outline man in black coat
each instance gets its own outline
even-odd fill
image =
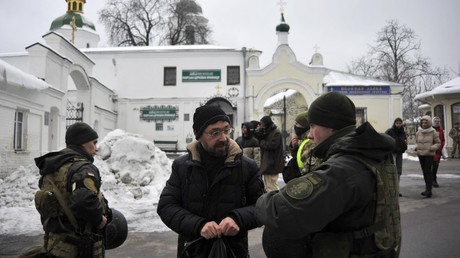
[[[223,238],[227,244],[233,251],[237,257],[248,257],[248,230],[260,226],[255,217],[255,202],[263,193],[263,184],[258,173],[257,165],[254,161],[242,155],[242,151],[236,142],[230,138],[232,130],[229,117],[218,106],[206,105],[197,108],[194,115],[193,129],[197,140],[187,146],[188,153],[174,160],[172,167],[172,173],[165,186],[160,196],[157,211],[163,222],[170,228],[178,234],[178,248],[177,257],[208,257],[212,245],[217,238]]]
[[[282,173],[285,164],[284,157],[281,132],[276,125],[269,116],[263,116],[260,121],[260,127],[257,132],[261,154],[260,169],[260,174],[262,175],[265,188],[267,192],[271,191],[278,190],[278,182],[279,174]]]

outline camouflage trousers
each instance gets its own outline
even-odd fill
[[[87,238],[71,233],[49,233],[47,237],[45,234],[45,247],[48,252],[52,255],[56,257],[82,257],[105,258],[105,250],[102,235],[97,235],[87,236]]]

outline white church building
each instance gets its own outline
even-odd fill
[[[97,48],[99,37],[93,24],[83,16],[84,0],[67,0],[67,13],[53,21],[48,32],[38,42],[26,47],[24,53],[0,53],[0,130],[2,137],[0,143],[0,179],[13,168],[31,163],[34,157],[65,146],[64,138],[66,127],[76,121],[82,121],[92,125],[102,139],[110,131],[119,128],[128,132],[140,134],[145,138],[154,141],[157,146],[166,150],[185,150],[185,146],[194,139],[192,128],[194,110],[205,103],[219,105],[230,117],[235,129],[234,138],[241,134],[240,126],[244,121],[257,120],[269,114],[285,133],[290,133],[295,115],[299,112],[307,110],[310,103],[320,95],[329,91],[339,91],[348,95],[356,103],[358,124],[368,121],[379,131],[383,132],[390,126],[395,118],[402,116],[402,95],[403,85],[367,78],[329,69],[323,65],[323,56],[319,53],[313,53],[310,64],[300,63],[288,43],[289,27],[283,16],[280,24],[275,28],[278,38],[277,47],[270,64],[261,67],[259,61],[262,52],[254,49],[239,49],[209,45],[125,47]]]

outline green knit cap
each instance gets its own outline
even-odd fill
[[[296,117],[295,119],[295,123],[296,122],[302,126],[304,128],[308,128],[310,127],[308,119],[308,113],[307,111],[299,113]]]

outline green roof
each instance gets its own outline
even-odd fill
[[[290,26],[286,23],[285,22],[284,15],[285,14],[281,13],[281,22],[280,24],[276,26],[276,31],[281,32],[289,32],[290,28]]]
[[[55,19],[52,23],[50,29],[50,31],[54,31],[61,28],[65,25],[69,25],[70,27],[70,23],[72,19],[72,17],[75,17],[76,23],[77,28],[82,28],[86,27],[91,29],[95,31],[95,25],[90,21],[85,18],[81,13],[73,12],[67,12],[67,13]]]

